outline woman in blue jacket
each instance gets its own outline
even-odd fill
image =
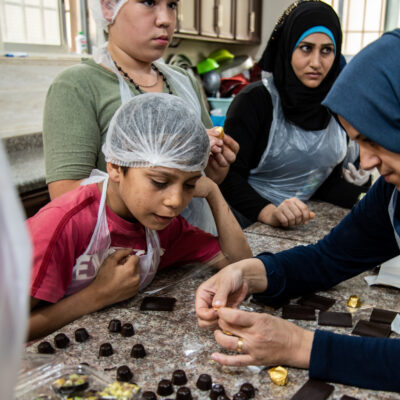
[[[398,364],[400,357],[400,340],[349,336],[320,330],[313,332],[271,315],[246,312],[224,307],[238,305],[248,293],[257,293],[256,297],[265,303],[279,301],[316,291],[324,290],[376,266],[400,254],[400,202],[398,193],[400,188],[400,28],[384,35],[361,51],[346,67],[340,75],[323,103],[335,114],[350,138],[360,145],[361,168],[369,170],[376,167],[382,176],[358,204],[330,234],[316,244],[298,247],[276,254],[264,253],[252,259],[244,260],[226,267],[199,287],[196,298],[196,309],[199,325],[204,327],[218,324],[220,329],[215,332],[217,342],[230,350],[237,350],[243,354],[231,356],[215,353],[211,357],[218,362],[225,365],[282,364],[309,369],[309,377],[374,389],[400,391]],[[234,336],[224,335],[221,330],[232,331]]]

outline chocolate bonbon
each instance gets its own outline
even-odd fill
[[[107,357],[112,355],[113,353],[113,349],[111,344],[109,343],[104,343],[100,345],[99,352],[99,356],[102,357]]]
[[[206,391],[211,389],[212,385],[212,379],[210,375],[208,374],[201,374],[198,379],[196,383],[197,388],[203,391]]]
[[[357,308],[361,307],[362,303],[358,295],[351,295],[348,300],[347,302],[347,306],[351,308]]]
[[[240,391],[234,395],[232,399],[233,400],[247,400],[249,399],[245,393]]]
[[[225,393],[225,389],[223,385],[221,384],[216,383],[214,384],[213,384],[210,392],[210,396],[209,396],[211,400],[217,400],[218,396],[226,394]]]
[[[157,394],[158,394],[162,396],[167,396],[173,393],[173,386],[171,381],[167,379],[163,379],[158,383]]]
[[[133,376],[133,374],[129,367],[125,365],[121,365],[123,366],[118,367],[116,377],[117,375],[117,381],[124,382],[129,382],[132,380]]]
[[[84,342],[89,339],[89,335],[86,329],[84,328],[79,328],[75,331],[74,336],[75,334],[75,340],[78,342]]]
[[[131,351],[131,357],[138,358],[143,358],[146,356],[146,352],[144,346],[141,344],[134,344]]]
[[[143,392],[142,396],[142,400],[157,400],[157,397],[155,393],[151,391],[147,391]]]
[[[133,325],[130,323],[125,323],[121,328],[121,335],[125,337],[129,337],[133,336],[135,332],[134,331]]]
[[[44,342],[39,343],[38,348],[37,348],[39,353],[44,354],[54,354],[55,352],[55,350],[51,344],[47,341],[42,341]]]
[[[58,333],[54,338],[54,342],[56,347],[59,348],[65,348],[69,345],[70,341],[70,339],[63,333]]]
[[[227,394],[221,394],[223,395],[219,395],[216,400],[230,400],[228,396],[225,395]]]
[[[109,332],[113,333],[117,333],[121,331],[121,327],[122,327],[121,321],[117,319],[114,319],[110,321],[108,327]]]
[[[241,391],[245,393],[247,395],[248,399],[254,398],[255,396],[255,390],[254,386],[250,383],[248,382],[246,382],[241,385],[240,390]]]
[[[172,375],[172,383],[175,385],[184,385],[187,383],[187,379],[186,374],[184,370],[175,370]]]
[[[268,371],[270,377],[272,382],[277,385],[279,386],[283,386],[287,384],[288,380],[288,370],[285,368],[281,366],[276,366],[278,367],[270,368]]]
[[[193,398],[191,392],[191,391],[188,387],[184,386],[181,386],[177,391],[176,396],[176,400],[192,400]]]

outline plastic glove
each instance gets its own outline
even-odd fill
[[[361,186],[368,182],[371,172],[369,171],[364,170],[361,168],[357,170],[353,163],[348,163],[348,168],[343,168],[343,174],[345,179],[349,182],[358,186]]]

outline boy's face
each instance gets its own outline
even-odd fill
[[[348,122],[344,118],[339,115],[338,118],[350,138],[354,140],[359,144],[360,150],[360,160],[361,168],[368,170],[372,169],[376,166],[381,176],[389,183],[393,184],[400,192],[400,154],[388,150],[364,136],[359,132]]]
[[[161,230],[167,227],[173,219],[179,215],[192,199],[196,183],[201,176],[201,172],[186,172],[176,169],[163,167],[141,168],[131,168],[124,174],[121,167],[107,163],[107,169],[114,190],[107,190],[107,203],[113,211],[123,218],[128,219],[135,218],[143,225],[150,229]]]

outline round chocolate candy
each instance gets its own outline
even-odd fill
[[[184,370],[176,370],[173,372],[172,379],[172,383],[179,386],[184,385],[187,383],[187,378]]]
[[[246,382],[247,383],[242,384],[240,388],[240,391],[246,394],[248,399],[254,398],[255,396],[255,390],[254,386],[250,383]]]
[[[223,395],[225,394],[225,390],[223,385],[219,384],[213,384],[210,392],[210,396],[209,396],[211,400],[217,400],[218,396]]]
[[[217,400],[230,400],[229,397],[226,396],[226,394],[222,394],[224,395],[219,395],[217,398]]]
[[[69,345],[70,341],[70,339],[63,333],[58,333],[54,338],[54,342],[56,347],[59,348],[65,348]]]
[[[146,352],[143,345],[141,344],[135,344],[132,348],[131,353],[131,357],[138,358],[143,358],[146,356]]]
[[[40,343],[39,342],[38,349],[37,347],[39,353],[46,354],[53,354],[55,353],[55,349],[52,346],[48,341],[44,341]]]
[[[77,328],[79,329],[75,330],[75,340],[78,342],[84,342],[89,339],[89,335],[86,329],[84,328]]]
[[[117,319],[110,320],[108,328],[109,332],[114,333],[120,332],[121,330],[121,321]]]
[[[245,393],[241,391],[240,391],[233,396],[233,400],[247,400],[249,399]]]
[[[147,391],[143,392],[142,396],[142,400],[157,400],[157,397],[155,393],[151,391]]]
[[[184,386],[181,386],[177,391],[176,396],[176,400],[192,400],[193,398],[191,392],[191,391],[188,387]]]
[[[208,374],[201,374],[198,379],[196,384],[197,388],[203,391],[206,391],[211,389],[212,385],[212,379],[210,375]]]
[[[117,380],[121,382],[130,382],[133,377],[133,374],[128,366],[124,365],[121,366],[117,368]]]
[[[174,390],[173,389],[172,383],[171,381],[167,379],[163,379],[158,383],[157,394],[161,395],[162,396],[167,396],[173,393]]]
[[[135,332],[134,331],[133,325],[130,323],[126,323],[122,326],[121,331],[121,335],[125,337],[129,337],[133,336]]]
[[[100,345],[99,352],[99,357],[107,357],[112,355],[113,353],[113,349],[111,344],[109,343],[104,343]]]

